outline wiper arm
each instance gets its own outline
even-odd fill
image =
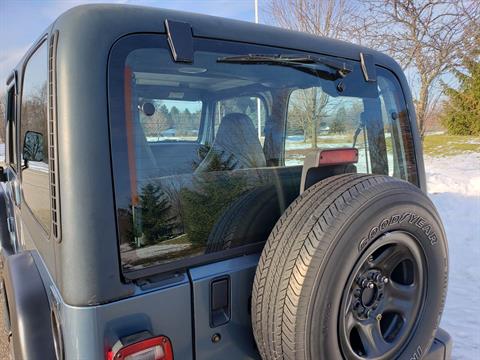
[[[224,63],[249,64],[268,64],[292,67],[305,72],[331,80],[334,80],[345,77],[354,70],[349,64],[341,61],[309,55],[289,55],[285,54],[273,55],[251,54],[244,55],[224,57],[217,58],[217,62]],[[313,67],[308,67],[308,65],[314,65],[316,64],[323,65],[335,71],[333,74]]]

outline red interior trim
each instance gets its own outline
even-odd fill
[[[135,142],[134,130],[132,112],[132,71],[130,67],[126,66],[124,70],[124,91],[125,111],[126,133],[127,137],[128,159],[129,171],[130,179],[131,197],[132,205],[134,206],[138,204],[137,182],[136,173],[136,165]]]

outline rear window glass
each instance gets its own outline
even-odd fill
[[[416,172],[409,123],[402,94],[397,82],[391,73],[381,68],[377,69],[378,83],[365,83],[358,61],[347,62],[353,71],[344,78],[337,77],[331,68],[318,64],[319,72],[303,71],[290,67],[261,64],[243,64],[218,62],[221,57],[248,54],[276,54],[286,51],[273,48],[202,39],[195,40],[194,64],[173,63],[165,37],[154,35],[136,35],[122,39],[113,49],[110,61],[110,101],[115,192],[122,268],[126,272],[157,265],[170,269],[259,250],[282,213],[299,194],[303,162],[306,155],[320,148],[357,147],[361,158],[351,171],[391,175],[416,183]]]
[[[139,120],[147,142],[174,141],[197,141],[199,131],[202,107],[202,101],[196,101],[170,100],[160,99],[141,99],[139,107],[140,112]]]

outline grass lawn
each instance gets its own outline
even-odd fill
[[[480,153],[480,137],[468,136],[461,136],[441,134],[437,134],[433,135],[429,135],[425,136],[423,144],[424,153],[426,156],[441,157],[456,155],[463,153]]]

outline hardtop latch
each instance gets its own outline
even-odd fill
[[[173,59],[176,62],[193,63],[193,39],[191,25],[185,22],[176,21],[165,19],[165,26],[167,33],[168,44],[169,44]]]
[[[361,66],[365,79],[365,81],[370,82],[376,82],[376,70],[373,55],[360,52],[360,56]]]

